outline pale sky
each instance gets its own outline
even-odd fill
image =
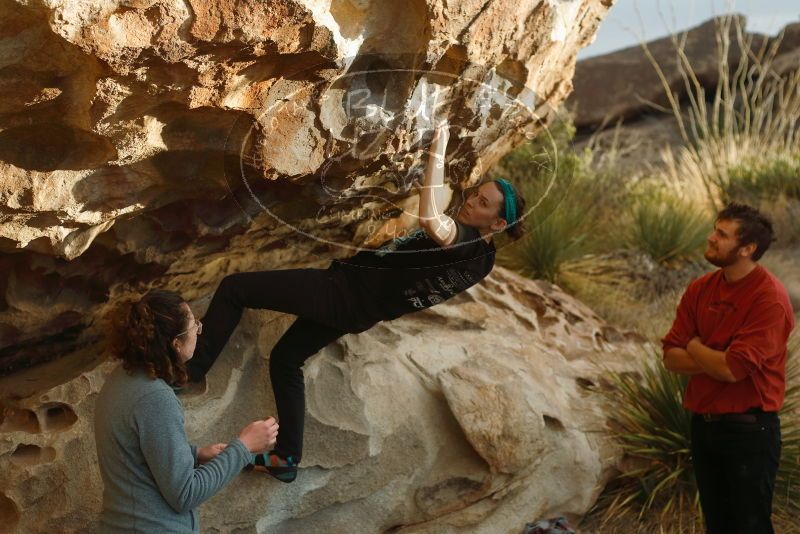
[[[796,0],[617,0],[601,24],[594,42],[579,53],[578,59],[599,55],[637,44],[643,39],[648,41],[667,35],[672,32],[687,29],[715,16],[731,12],[737,12],[747,16],[747,31],[773,35],[780,31],[787,23],[800,22],[800,1]]]

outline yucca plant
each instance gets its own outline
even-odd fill
[[[568,118],[556,123],[547,134],[523,144],[504,157],[493,172],[494,176],[507,178],[514,183],[528,203],[528,210],[525,216],[526,236],[518,242],[501,248],[498,257],[500,263],[530,277],[557,281],[562,264],[599,248],[603,232],[598,229],[602,212],[614,200],[614,196],[620,188],[611,178],[610,174],[588,170],[590,153],[578,154],[571,147],[571,139],[574,134],[574,128]]]
[[[622,518],[642,520],[658,509],[661,518],[674,516],[694,524],[697,519],[698,497],[691,465],[689,440],[691,415],[682,405],[687,380],[685,376],[666,371],[660,361],[660,356],[654,347],[648,346],[648,359],[639,373],[609,373],[611,388],[608,393],[613,407],[611,429],[630,465],[615,481],[616,488],[598,502],[603,509],[603,524]]]
[[[787,525],[793,525],[795,532],[800,532],[800,335],[795,335],[790,344],[786,371],[787,375],[787,390],[785,394],[785,402],[781,411],[782,433],[782,446],[780,467],[777,476],[775,493],[773,502],[777,520]]]
[[[661,351],[649,345],[648,356],[639,373],[607,373],[611,387],[607,393],[613,407],[610,425],[611,432],[622,448],[628,465],[599,500],[593,513],[602,515],[602,526],[628,524],[627,532],[702,532],[702,517],[690,456],[690,413],[682,407],[687,377],[667,371],[661,362]],[[781,412],[783,445],[774,498],[774,519],[785,533],[792,532],[800,513],[800,342],[796,337],[790,344],[787,374],[786,401]]]
[[[706,211],[701,209],[664,188],[650,186],[635,197],[626,226],[621,233],[625,245],[645,253],[658,263],[667,264],[679,260],[692,259],[701,250],[711,229],[711,223]]]
[[[583,199],[577,199],[573,196],[567,199],[563,198],[563,191],[551,190],[552,197],[544,200],[526,217],[527,235],[521,240],[500,250],[499,256],[500,262],[532,278],[541,278],[554,282],[558,279],[561,266],[566,262],[581,256],[590,250],[589,234],[592,206]],[[544,184],[532,183],[528,182],[521,186],[517,184],[524,198],[540,198],[544,193]]]

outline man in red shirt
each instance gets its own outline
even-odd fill
[[[795,322],[790,300],[782,283],[757,262],[775,239],[770,221],[752,207],[732,202],[719,213],[713,231],[707,240],[705,258],[720,269],[706,274],[691,282],[682,297],[671,329],[662,340],[665,368],[690,377],[683,405],[692,412],[691,449],[696,479],[708,534],[748,534],[773,533],[771,518],[772,498],[780,454],[781,437],[778,413],[784,401],[787,340]]]

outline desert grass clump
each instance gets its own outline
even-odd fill
[[[762,200],[772,201],[781,197],[795,201],[800,201],[800,155],[794,158],[777,158],[745,162],[730,168],[728,181],[724,184],[723,193],[726,199],[747,202]]]
[[[603,232],[604,225],[622,187],[609,173],[590,168],[591,152],[577,153],[571,146],[574,128],[568,118],[556,122],[546,133],[518,147],[501,160],[493,173],[497,177],[503,177],[512,181],[526,199],[529,209],[526,215],[527,236],[513,244],[503,247],[498,255],[500,263],[527,276],[555,282],[559,280],[562,266],[566,263],[602,247],[609,232]]]
[[[792,158],[771,158],[747,162],[734,167],[730,170],[729,177],[722,190],[723,198],[727,201],[731,200],[746,203],[757,207],[772,219],[777,235],[777,247],[790,247],[800,244],[800,154]]]
[[[653,261],[663,264],[670,264],[682,260],[695,259],[701,252],[712,226],[711,221],[706,211],[663,187],[649,186],[638,193],[634,194],[628,217],[620,233],[622,244],[629,248],[646,253]]]

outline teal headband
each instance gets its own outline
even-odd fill
[[[503,216],[509,226],[516,222],[517,218],[516,209],[516,199],[513,187],[507,180],[501,178],[496,180],[496,183],[499,184],[503,194],[505,202]]]

